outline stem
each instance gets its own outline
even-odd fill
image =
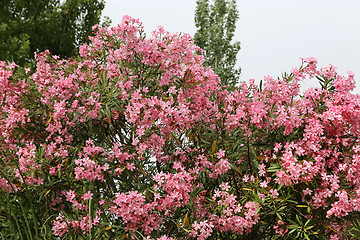
[[[250,150],[250,146],[249,137],[247,140],[247,157],[250,171],[251,175],[253,174],[252,169],[251,163]]]
[[[7,195],[7,211],[6,211],[9,223],[10,226],[11,224],[11,229],[14,233],[14,236],[16,236],[16,231],[14,231],[13,225],[11,219],[11,211],[9,214],[9,210],[13,208],[10,205],[9,192]],[[18,229],[18,233],[22,232],[21,231],[16,214],[13,214],[14,216],[15,221],[17,229]],[[23,238],[23,237],[21,233],[20,236],[22,240]]]
[[[91,217],[92,211],[91,213],[92,206],[92,202],[91,200],[93,199],[89,199],[89,236],[90,240],[92,239],[92,235],[91,231],[92,225],[92,215]]]

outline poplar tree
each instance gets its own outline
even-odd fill
[[[230,89],[233,89],[238,81],[241,69],[235,67],[237,54],[240,49],[240,42],[238,41],[233,42],[234,33],[236,28],[236,22],[239,17],[236,2],[235,0],[198,0],[195,15],[195,23],[197,30],[194,37],[195,44],[204,49],[205,61],[205,65],[211,67],[220,78],[222,83]]]

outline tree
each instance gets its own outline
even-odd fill
[[[204,50],[205,61],[205,65],[211,67],[220,78],[222,83],[228,86],[229,89],[233,89],[238,81],[241,70],[240,68],[235,68],[237,54],[240,49],[240,42],[236,41],[232,43],[236,26],[236,22],[239,17],[236,2],[236,0],[214,0],[212,5],[209,0],[198,0],[195,15],[195,24],[198,29],[194,37],[194,43]]]
[[[160,28],[148,39],[139,20],[126,16],[118,26],[113,28],[96,28],[90,42],[81,46],[78,58],[60,59],[47,52],[36,54],[36,70],[25,70],[10,63],[0,62],[0,234],[2,239],[53,239],[57,237],[69,239],[150,239],[166,240],[189,239],[357,239],[360,229],[360,98],[350,92],[356,86],[352,72],[345,76],[338,75],[333,66],[318,69],[315,58],[303,59],[303,65],[281,78],[266,77],[259,87],[252,81],[244,82],[234,91],[228,91],[210,68],[203,68],[203,58],[189,35],[171,34]],[[307,78],[318,79],[322,87],[307,90],[304,95],[300,95],[300,82]]]
[[[92,31],[92,26],[100,22],[101,13],[105,5],[104,0],[69,0],[65,1],[55,0],[1,0],[0,15],[0,60],[14,61],[20,65],[28,64],[34,57],[34,52],[38,53],[49,49],[52,54],[62,57],[69,57],[77,53],[77,48],[82,44],[88,41],[88,37]]]

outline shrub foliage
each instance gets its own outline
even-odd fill
[[[334,66],[318,68],[314,58],[303,59],[301,67],[278,79],[267,77],[257,86],[252,80],[242,83],[233,91],[228,91],[211,69],[203,67],[204,58],[189,35],[170,34],[160,27],[147,39],[139,20],[124,16],[121,24],[112,28],[94,27],[95,36],[80,48],[80,57],[62,60],[46,51],[36,55],[36,71],[19,68],[14,64],[0,63],[0,167],[0,234],[3,239],[49,239],[55,236],[64,239],[321,239],[353,239],[359,236],[360,182],[360,97],[349,92],[356,86],[352,72],[345,77],[337,74]],[[300,83],[305,78],[317,79],[322,87],[309,89],[300,96]]]

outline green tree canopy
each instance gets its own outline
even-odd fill
[[[14,61],[20,65],[25,65],[33,58],[34,52],[40,52],[49,49],[52,54],[64,57],[68,57],[77,53],[77,47],[88,40],[88,36],[92,33],[92,26],[100,22],[101,13],[105,5],[105,0],[68,0],[64,1],[56,0],[0,0],[0,60]]]
[[[240,42],[238,41],[232,42],[232,41],[236,27],[236,22],[239,17],[236,2],[235,0],[215,0],[210,2],[209,0],[198,0],[195,15],[195,24],[198,29],[194,37],[195,44],[204,49],[205,60],[205,64],[213,69],[217,73],[220,78],[222,83],[226,85],[231,89],[234,88],[239,78],[241,70],[240,68],[235,68],[237,54],[240,49]]]

